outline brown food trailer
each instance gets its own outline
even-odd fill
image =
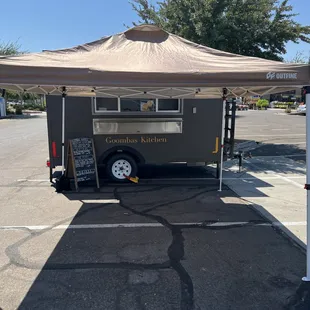
[[[82,97],[66,97],[66,110],[65,141],[81,137],[89,137],[94,139],[96,156],[98,165],[105,165],[107,176],[115,181],[122,181],[126,180],[125,176],[137,176],[137,165],[148,163],[157,164],[176,162],[186,162],[190,164],[205,164],[213,162],[220,162],[220,147],[222,124],[222,99],[192,99],[170,98],[155,98],[151,95],[143,94],[140,98]],[[51,169],[62,165],[61,155],[62,123],[62,98],[58,96],[47,96],[47,112],[49,151]]]

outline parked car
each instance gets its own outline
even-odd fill
[[[236,106],[238,111],[239,110],[246,110],[247,111],[249,107],[247,104],[238,104]]]
[[[271,108],[274,108],[277,103],[278,105],[278,101],[271,101],[269,104],[270,109]]]
[[[299,114],[306,115],[306,104],[302,104],[298,106],[296,110],[296,113]]]

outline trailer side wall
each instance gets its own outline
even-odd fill
[[[220,145],[222,114],[222,99],[185,99],[183,102],[182,114],[175,114],[155,113],[151,115],[140,113],[134,113],[131,115],[127,113],[116,113],[113,115],[95,114],[93,110],[91,98],[79,97],[66,97],[66,123],[65,128],[66,132],[65,137],[66,141],[78,137],[90,137],[94,138],[97,159],[99,164],[111,149],[115,150],[124,148],[129,150],[133,150],[140,155],[140,160],[149,163],[182,162],[218,162],[220,159]],[[153,120],[161,121],[177,119],[181,121],[182,128],[180,133],[140,134],[114,134],[113,132],[108,134],[94,134],[94,120],[114,120],[122,122],[129,119],[133,121],[138,119],[143,120],[151,124]],[[47,107],[48,131],[51,163],[53,167],[61,164],[61,119],[62,115],[61,104],[61,97],[55,96],[47,96]],[[53,156],[52,142],[56,143],[57,157]]]

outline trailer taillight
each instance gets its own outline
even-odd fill
[[[54,140],[52,143],[52,155],[55,159],[57,156],[57,152],[56,143]]]

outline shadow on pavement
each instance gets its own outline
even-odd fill
[[[305,155],[306,153],[305,147],[301,147],[297,145],[291,144],[272,144],[272,140],[268,139],[268,141],[264,142],[259,142],[259,147],[251,152],[253,156],[276,156],[301,155]],[[246,140],[236,139],[235,144],[246,142],[252,140]],[[280,138],[275,138],[278,139]]]
[[[18,309],[203,309],[282,309],[288,297],[293,293],[305,271],[304,266],[305,256],[297,247],[266,223],[264,219],[241,201],[227,188],[221,193],[217,192],[217,181],[206,186],[136,186],[103,188],[101,193],[65,193],[67,200],[81,202],[81,208],[72,221],[70,227],[66,229],[50,256],[41,260],[46,262]],[[39,247],[38,235],[57,233],[57,230],[48,229],[28,237],[27,242],[32,242]],[[65,219],[54,225],[54,227],[68,221]],[[24,265],[19,267],[29,268],[25,259]],[[31,264],[30,268],[38,268]]]
[[[176,163],[172,164],[165,164],[159,165],[151,164],[143,165],[139,166],[138,177],[141,179],[163,179],[182,178],[186,179],[195,178],[213,178],[213,176],[208,172],[204,166],[194,166],[190,167],[185,164],[181,163]],[[106,179],[106,176],[104,167],[99,168],[99,174],[101,178]]]
[[[25,120],[35,118],[39,118],[46,117],[46,114],[38,114],[32,115],[26,114],[28,115],[12,115],[4,116],[0,117],[0,121],[1,119],[16,120]]]

